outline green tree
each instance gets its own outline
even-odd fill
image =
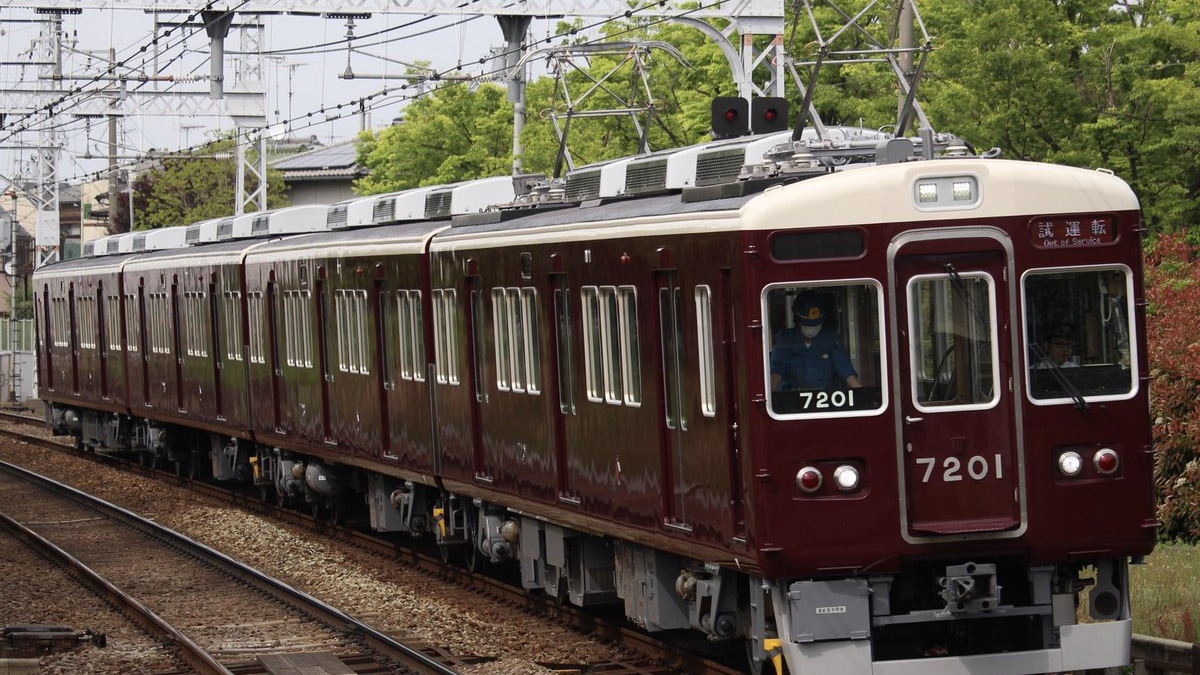
[[[512,163],[512,108],[505,89],[488,84],[475,89],[450,84],[414,101],[405,111],[403,122],[380,132],[361,134],[358,144],[359,161],[371,174],[355,183],[356,192],[365,195],[508,173]],[[726,59],[703,33],[689,26],[633,21],[608,23],[605,34],[610,41],[655,40],[670,43],[684,54],[684,63],[659,48],[652,51],[648,62],[650,97],[643,95],[641,83],[628,63],[612,71],[623,57],[618,53],[592,55],[582,69],[564,74],[573,97],[613,71],[607,85],[634,106],[653,105],[654,111],[646,131],[651,149],[677,147],[706,140],[709,136],[709,113],[711,97],[733,93],[733,82]],[[548,113],[553,106],[563,113],[561,86],[551,77],[539,77],[527,85],[527,121],[522,136],[524,169],[529,172],[553,173],[559,142]],[[638,153],[640,141],[638,132],[628,116],[580,117],[573,119],[567,138],[575,166]],[[597,95],[579,103],[578,110],[589,111],[619,107],[611,96]],[[561,44],[583,41],[564,23],[558,31],[567,36]]]
[[[183,225],[233,214],[235,210],[236,186],[236,161],[228,156],[194,156],[163,158],[157,168],[142,173],[134,180],[134,228],[140,230]],[[278,171],[268,170],[267,208],[278,208],[287,205],[286,188]],[[232,143],[218,143],[205,151],[215,153],[229,150]],[[248,193],[258,188],[256,182],[248,177],[245,188]]]
[[[928,0],[921,6],[937,45],[923,89],[929,113],[941,130],[954,131],[980,148],[999,147],[1006,157],[1110,168],[1130,183],[1141,199],[1149,228],[1159,232],[1186,227],[1200,218],[1200,165],[1200,127],[1194,121],[1200,118],[1200,24],[1197,4],[1188,0],[1150,0],[1134,3],[1114,3],[1109,0]]]
[[[435,185],[509,173],[511,168],[512,126],[513,112],[504,88],[486,83],[474,90],[463,84],[450,84],[438,88],[432,93],[415,100],[405,109],[403,121],[375,134],[367,132],[360,136],[357,150],[359,163],[369,170],[369,174],[355,183],[357,194],[368,195],[428,185]]]

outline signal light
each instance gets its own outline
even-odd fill
[[[751,119],[750,123],[752,132],[756,134],[763,134],[779,132],[789,128],[788,113],[788,104],[786,98],[776,97],[759,97],[752,100]]]
[[[744,135],[748,132],[749,124],[749,106],[746,100],[740,97],[715,97],[712,102],[712,112],[711,116],[712,134],[714,139],[732,138]]]

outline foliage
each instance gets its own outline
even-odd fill
[[[729,63],[703,33],[691,27],[629,20],[606,23],[605,37],[612,41],[612,49],[589,55],[579,68],[566,68],[561,81],[545,76],[528,83],[526,94],[527,119],[521,139],[523,171],[554,174],[560,145],[550,110],[558,112],[560,129],[568,106],[580,113],[571,120],[567,138],[571,160],[577,166],[638,153],[642,137],[630,116],[594,116],[595,111],[623,108],[653,108],[648,124],[644,112],[637,117],[651,150],[698,143],[708,138],[711,98],[734,93]],[[490,84],[474,88],[449,84],[413,101],[405,111],[403,122],[376,133],[363,133],[358,140],[358,158],[371,174],[355,183],[356,192],[364,195],[509,173],[512,165],[512,107],[505,89]],[[628,41],[647,40],[669,43],[685,57],[682,63],[665,49],[652,48],[646,61],[650,88],[647,94],[628,59]],[[556,48],[583,41],[568,25],[560,25],[559,32],[567,36]],[[584,97],[582,93],[594,87],[596,94]]]
[[[1200,117],[1200,66],[1200,9],[1187,0],[1161,0],[1133,3],[1114,3],[1109,0],[1076,0],[1053,2],[1042,0],[929,0],[922,5],[931,33],[938,37],[924,90],[932,118],[981,147],[1000,147],[1004,156],[1112,169],[1129,182],[1142,200],[1146,223],[1153,233],[1181,229],[1200,218],[1200,127],[1194,121]]]
[[[1167,540],[1200,541],[1200,462],[1195,449],[1200,446],[1200,338],[1194,330],[1200,323],[1200,251],[1179,235],[1167,235],[1157,239],[1148,251],[1146,273],[1148,358],[1151,365],[1151,412],[1157,461],[1155,478],[1159,497],[1160,536]]]
[[[161,159],[157,168],[142,173],[134,180],[134,228],[140,230],[183,225],[233,214],[235,210],[236,188],[236,160],[227,155],[232,143],[223,141],[205,149],[205,154],[192,157],[173,157]],[[278,171],[268,170],[267,208],[276,208],[287,205],[286,188]],[[244,188],[249,195],[257,188],[257,182],[248,177]]]
[[[496,85],[483,85],[474,90],[463,84],[451,84],[437,88],[434,93],[417,99],[407,107],[403,121],[375,134],[366,132],[360,136],[357,150],[359,163],[369,170],[369,174],[355,183],[357,194],[368,195],[428,185],[448,183],[510,173],[511,161],[513,107],[506,99],[506,90]]]
[[[1191,545],[1160,544],[1145,560],[1145,564],[1130,566],[1130,591],[1134,625],[1133,629],[1135,634],[1150,635],[1192,643],[1200,640],[1197,611],[1200,606],[1200,549]]]

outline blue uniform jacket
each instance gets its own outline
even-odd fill
[[[833,331],[824,330],[815,337],[810,344],[806,344],[798,327],[781,330],[776,336],[770,358],[770,372],[782,376],[780,389],[821,390],[844,388],[846,378],[857,375],[846,350],[840,344],[839,336]]]

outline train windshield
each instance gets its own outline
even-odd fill
[[[1132,277],[1127,267],[1064,269],[1027,272],[1023,281],[1029,396],[1038,403],[1059,403],[1083,397],[1088,399],[1123,398],[1133,395],[1137,379],[1134,366],[1137,360],[1132,335]]]
[[[770,383],[770,411],[775,417],[859,415],[873,414],[883,409],[887,379],[882,365],[881,290],[877,282],[866,280],[797,285],[775,285],[765,289],[763,314],[767,324],[765,334]]]

